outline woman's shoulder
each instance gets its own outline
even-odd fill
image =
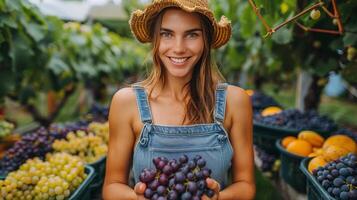
[[[242,104],[245,105],[250,104],[250,100],[251,101],[249,96],[245,91],[245,90],[237,86],[232,85],[228,85],[227,88],[227,103],[242,105]]]
[[[120,107],[120,110],[124,111],[127,110],[131,110],[135,105],[136,107],[136,96],[134,91],[132,87],[124,87],[126,88],[122,88],[115,92],[115,93],[113,96],[111,106]]]

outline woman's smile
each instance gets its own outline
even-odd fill
[[[190,57],[168,57],[173,65],[179,66],[183,66],[187,64]]]

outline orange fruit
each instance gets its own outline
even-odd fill
[[[327,163],[327,162],[322,156],[318,156],[310,160],[309,164],[308,165],[308,170],[311,174],[313,170],[316,169],[321,166],[322,167],[326,165]]]
[[[304,140],[298,139],[293,141],[287,146],[286,150],[291,153],[301,156],[306,157],[311,153],[313,152],[312,145],[308,142]]]
[[[253,96],[254,92],[254,90],[248,89],[244,91],[246,91],[246,92],[249,96]]]
[[[281,143],[284,148],[285,148],[293,141],[297,139],[295,136],[288,136],[284,137]]]
[[[281,112],[283,110],[279,107],[275,106],[272,106],[265,108],[261,113],[262,116],[268,116],[277,114]]]

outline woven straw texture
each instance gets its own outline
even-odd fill
[[[149,20],[157,14],[164,9],[168,7],[177,7],[182,9],[188,12],[195,12],[200,13],[207,17],[210,21],[214,30],[213,31],[213,35],[212,48],[218,48],[222,46],[227,43],[231,36],[231,23],[226,17],[222,16],[219,22],[216,21],[214,17],[213,12],[209,9],[207,0],[152,0],[154,1],[143,10],[137,10],[133,12],[129,21],[130,26],[131,30],[134,35],[140,42],[144,43],[151,42],[151,39],[149,35],[149,29],[148,24]]]

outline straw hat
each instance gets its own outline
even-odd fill
[[[134,35],[140,42],[144,43],[151,42],[151,39],[149,33],[149,27],[148,23],[150,19],[164,9],[168,7],[176,7],[180,8],[185,11],[190,12],[196,12],[201,14],[207,17],[211,23],[213,28],[213,35],[212,48],[218,48],[227,43],[230,38],[231,34],[231,25],[229,20],[223,15],[218,23],[215,19],[213,13],[208,7],[208,0],[152,0],[154,1],[143,10],[137,10],[133,12],[129,21],[130,26],[131,30]]]

